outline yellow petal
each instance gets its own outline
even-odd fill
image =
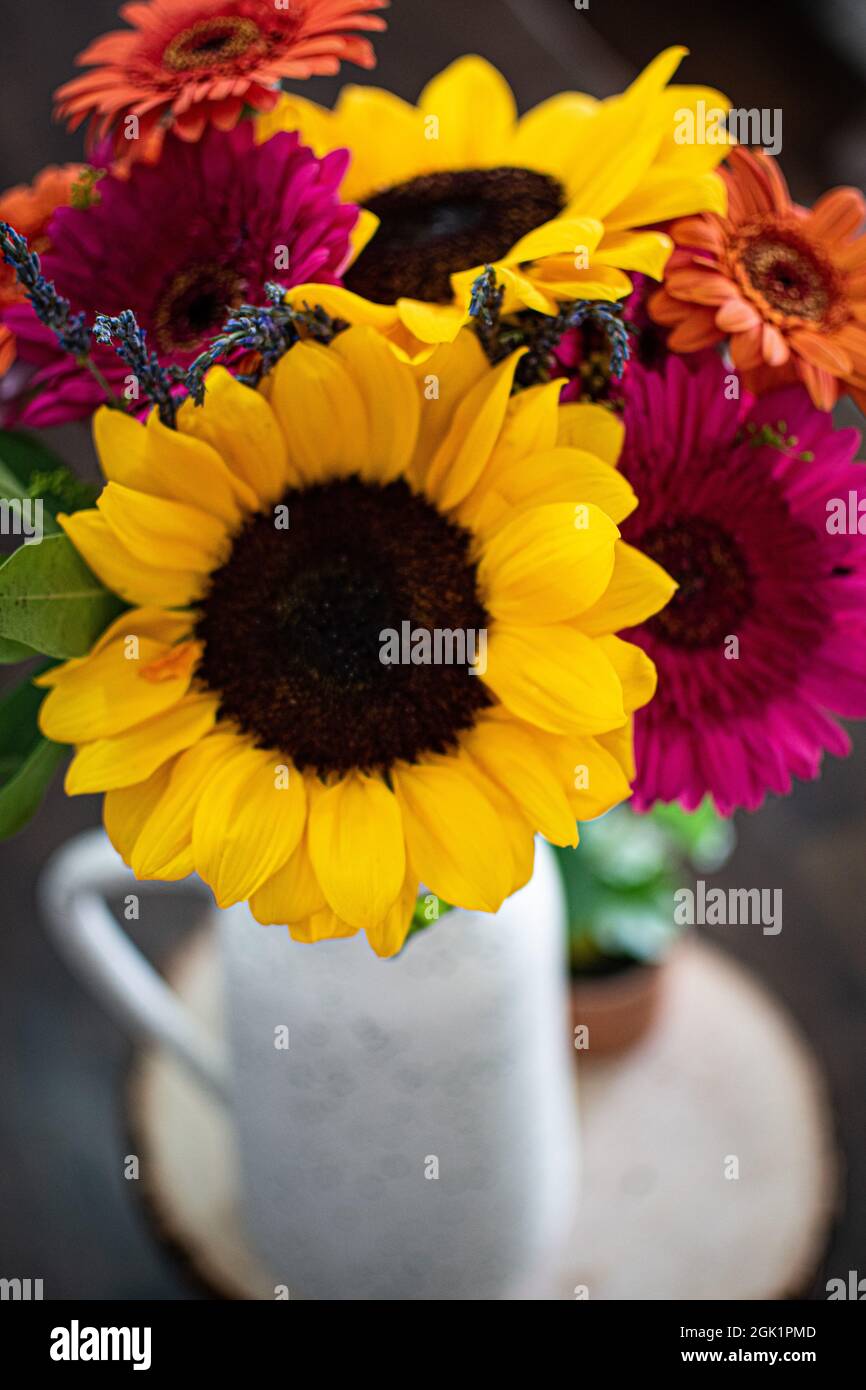
[[[703,211],[713,212],[723,217],[727,212],[727,194],[725,184],[719,175],[713,172],[690,175],[672,171],[670,166],[663,165],[647,170],[637,186],[605,219],[606,227],[610,233],[651,222],[665,221]]]
[[[339,334],[330,349],[344,361],[360,391],[367,419],[369,451],[361,466],[361,477],[368,481],[386,484],[405,472],[416,447],[420,413],[420,402],[413,372],[410,367],[399,362],[384,340],[370,328],[356,327]]]
[[[193,821],[193,845],[196,869],[212,889],[221,908],[250,897],[287,861],[300,840],[306,817],[306,797],[303,775],[283,763],[278,753],[243,747],[207,784],[207,795],[200,800]]]
[[[406,298],[399,298],[396,305],[400,320],[412,335],[423,344],[452,343],[468,320],[468,304],[438,304]]]
[[[507,162],[516,123],[516,107],[512,92],[502,76],[490,63],[475,55],[466,55],[452,63],[425,87],[419,100],[419,107],[425,116],[434,116],[438,119],[437,158],[441,167],[456,169],[482,168]]]
[[[597,642],[619,675],[623,693],[623,704],[627,714],[644,706],[652,699],[657,687],[657,675],[655,665],[642,648],[612,635],[597,638]]]
[[[479,788],[496,813],[501,828],[507,840],[511,855],[507,894],[509,896],[524,886],[531,878],[534,866],[535,828],[527,818],[524,811],[513,795],[503,790],[501,784],[492,780],[476,761],[474,776]]]
[[[529,111],[520,119],[515,138],[512,161],[514,165],[538,170],[549,173],[563,181],[572,174],[584,142],[584,122],[597,111],[599,103],[592,97],[576,92],[564,92],[546,100]]]
[[[70,763],[64,788],[69,795],[108,790],[143,782],[164,763],[205,736],[215,724],[218,700],[210,696],[188,696],[168,710],[120,734],[82,745]]]
[[[241,384],[225,368],[217,366],[207,374],[205,404],[200,408],[191,401],[185,402],[178,413],[178,430],[183,434],[205,442],[220,454],[237,479],[242,482],[256,500],[266,503],[275,501],[289,485],[298,483],[301,479],[290,470],[285,439],[272,409],[261,393]]]
[[[285,925],[295,922],[301,922],[326,908],[325,896],[315,875],[310,857],[308,836],[307,831],[286,863],[253,894],[250,900],[250,911],[261,925]]]
[[[94,417],[94,437],[103,472],[108,480],[147,494],[185,503],[209,513],[232,527],[240,521],[243,503],[246,510],[256,503],[248,488],[241,494],[219,453],[207,443],[188,438],[163,424],[155,409],[144,424],[118,411],[103,408]]]
[[[369,945],[380,958],[391,958],[403,948],[413,917],[418,891],[417,875],[408,872],[398,896],[386,915],[380,922],[366,928],[366,934]]]
[[[348,775],[318,796],[311,810],[309,826],[309,848],[314,871],[331,909],[350,924],[365,928],[373,927],[385,917],[401,890],[405,871],[405,851],[402,819],[396,797],[380,779],[359,774]]]
[[[452,344],[439,346],[426,362],[412,367],[420,400],[420,415],[418,441],[409,477],[419,486],[430,463],[446,434],[461,400],[490,372],[489,363],[474,331],[464,330]]]
[[[83,667],[97,654],[119,638],[135,635],[140,639],[149,637],[166,648],[180,642],[189,636],[194,620],[189,612],[171,612],[155,607],[142,607],[125,611],[108,626],[94,643],[86,656],[72,659],[53,667],[34,678],[33,684],[47,688],[57,685],[70,673]]]
[[[654,159],[663,134],[664,112],[654,106],[654,99],[666,84],[685,52],[682,48],[670,48],[654,59],[624,94],[606,101],[582,124],[580,152],[568,181],[569,209],[607,220],[607,216],[635,187]]]
[[[438,448],[424,480],[425,492],[444,509],[454,507],[464,498],[479,479],[497,441],[504,422],[516,367],[525,350],[521,349],[491,370],[465,396],[453,414],[451,426]]]
[[[568,255],[574,257],[585,253],[592,256],[602,237],[605,225],[596,218],[560,216],[534,229],[520,239],[508,253],[506,260],[521,263],[533,261],[551,256]]]
[[[192,857],[192,831],[195,813],[211,776],[233,756],[239,746],[235,734],[215,732],[179,756],[172,765],[169,783],[158,805],[141,827],[129,863],[139,879],[161,879],[166,877],[166,869],[183,856]]]
[[[271,402],[287,443],[290,463],[305,484],[360,472],[370,454],[369,432],[362,398],[345,362],[331,349],[312,342],[297,343],[281,360],[272,375]]]
[[[625,270],[641,272],[657,280],[663,279],[664,270],[673,248],[673,243],[670,237],[663,233],[651,231],[607,232],[594,253],[594,264],[613,266]]]
[[[128,866],[139,833],[167,788],[172,767],[172,763],[166,763],[142,783],[109,791],[105,795],[103,805],[103,818],[106,831],[113,846]]]
[[[557,443],[561,446],[579,448],[600,458],[610,464],[615,465],[620,457],[625,431],[623,421],[609,409],[601,405],[590,403],[566,403],[559,406]]]
[[[535,628],[495,624],[488,640],[488,666],[484,681],[514,715],[551,732],[596,733],[622,724],[625,718],[620,681],[610,660],[596,642],[566,625],[556,624]]]
[[[302,921],[288,923],[288,929],[293,940],[303,944],[312,944],[322,940],[343,938],[355,936],[359,929],[343,921],[328,907]]]
[[[364,201],[372,192],[392,186],[430,168],[439,167],[438,141],[426,139],[422,112],[386,90],[348,84],[341,89],[334,114],[336,121],[330,132],[330,141],[322,152],[343,146],[352,149],[352,160],[341,187],[341,197],[348,201]],[[370,131],[376,131],[376,139],[362,138]],[[300,129],[306,144],[306,124],[295,128]]]
[[[556,502],[525,509],[503,525],[487,543],[477,570],[488,611],[498,621],[529,624],[559,622],[595,604],[609,583],[614,567],[614,545],[619,535],[618,528],[600,508],[590,503]],[[613,472],[605,464],[598,467]]]
[[[581,630],[593,636],[600,636],[638,625],[663,608],[677,588],[675,581],[654,561],[640,551],[624,542],[619,542],[616,547],[613,573],[609,584],[595,606],[583,612],[578,620]]]
[[[561,845],[576,845],[578,841],[574,815],[568,801],[568,786],[541,742],[528,727],[509,719],[489,718],[479,720],[475,727],[463,740],[463,745],[491,779],[499,783],[503,791],[518,802],[528,822],[554,843]]]
[[[398,323],[398,315],[395,306],[377,304],[342,287],[316,283],[292,287],[286,294],[286,302],[294,307],[318,305],[334,318],[340,318],[353,325],[371,325],[383,334],[392,331]],[[267,376],[264,385],[270,383],[271,377]]]
[[[156,563],[147,563],[121,543],[102,515],[95,509],[58,517],[61,526],[92,570],[107,587],[131,604],[175,606],[191,602],[201,594],[207,576],[193,570],[163,567]],[[152,561],[157,561],[161,553],[157,548],[152,555]]]
[[[167,566],[177,570],[208,574],[221,563],[228,551],[228,533],[223,523],[197,508],[178,502],[150,496],[110,481],[98,499],[97,508],[118,540],[138,559],[152,565],[157,556],[164,559]]]
[[[154,681],[146,677],[148,663],[165,655],[166,649],[163,643],[137,635],[134,623],[128,624],[128,636],[137,639],[134,645],[123,638],[101,649],[65,675],[43,702],[39,714],[40,727],[46,736],[60,743],[81,743],[114,735],[165,711],[186,695],[198,654],[197,644],[185,644],[182,656],[165,679]]]
[[[392,773],[395,791],[402,813],[409,859],[425,886],[446,901],[465,908],[496,912],[510,890],[512,858],[506,833],[494,807],[481,791],[469,762],[453,757],[440,762],[418,765],[399,764]]]
[[[623,765],[626,747],[631,748],[631,726],[627,723],[614,734],[620,745],[615,751],[604,743],[615,736],[608,733],[595,737],[539,735],[566,788],[571,812],[578,821],[592,820],[631,796],[630,778],[633,774],[633,766]]]
[[[571,502],[573,515],[577,503],[596,506],[613,521],[619,523],[637,507],[639,501],[624,476],[605,462],[580,449],[556,448],[527,460],[515,462],[494,475],[495,481],[478,507],[471,523],[485,534],[499,526],[512,514],[543,504]]]

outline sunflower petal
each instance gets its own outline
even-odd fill
[[[342,919],[357,927],[372,928],[384,918],[402,889],[405,870],[405,844],[400,808],[394,795],[380,779],[357,773],[344,778],[318,796],[310,813],[309,848],[314,871],[330,907]]]
[[[393,771],[394,790],[402,813],[409,859],[425,886],[445,900],[473,910],[496,911],[510,891],[512,860],[507,834],[493,806],[480,789],[470,764],[455,757],[435,763],[415,765],[399,764]]]

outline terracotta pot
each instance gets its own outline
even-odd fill
[[[667,961],[657,964],[633,964],[608,974],[574,974],[571,979],[571,1009],[573,1030],[583,1026],[589,1031],[586,1043],[575,1051],[576,1057],[582,1058],[620,1053],[635,1045],[650,1029],[661,1006],[667,975]]]

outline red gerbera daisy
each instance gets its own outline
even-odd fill
[[[90,119],[92,141],[113,131],[117,155],[131,158],[154,155],[169,124],[184,140],[197,141],[211,123],[224,130],[234,129],[246,106],[261,112],[274,108],[281,79],[336,73],[342,60],[370,69],[376,61],[369,41],[347,30],[384,30],[385,20],[365,12],[386,7],[389,0],[144,0],[123,5],[119,13],[133,28],[103,35],[79,56],[78,63],[93,69],[60,88],[56,94],[58,117],[67,119],[71,130]]]
[[[635,365],[629,372],[624,418],[626,438],[619,466],[642,500],[622,526],[622,537],[633,546],[617,586],[624,606],[635,598],[649,556],[680,584],[667,609],[623,635],[644,648],[658,670],[658,695],[635,719],[636,809],[676,800],[691,811],[710,793],[724,816],[738,807],[757,809],[767,793],[788,794],[794,778],[816,778],[824,751],[840,756],[850,751],[850,739],[834,717],[864,718],[866,705],[866,472],[852,461],[860,440],[857,430],[833,430],[830,416],[816,409],[801,386],[789,387],[760,398],[728,399],[724,362],[709,358],[692,372],[672,356],[661,374]]]

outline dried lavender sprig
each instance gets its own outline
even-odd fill
[[[124,310],[117,316],[97,314],[93,332],[97,342],[104,346],[111,346],[136,378],[140,393],[156,405],[162,422],[173,429],[176,424],[177,400],[174,389],[184,378],[183,370],[175,367],[162,367],[157,352],[148,350],[145,331],[139,326],[132,310]]]
[[[69,301],[59,294],[54,284],[43,275],[39,255],[31,250],[26,239],[6,222],[0,221],[0,248],[4,261],[12,267],[39,320],[55,334],[62,349],[81,361],[89,356],[90,341],[84,313],[73,314]]]
[[[344,326],[341,321],[332,319],[320,306],[294,308],[285,303],[285,287],[270,281],[265,287],[268,304],[261,306],[243,304],[231,314],[222,331],[188,369],[185,379],[187,390],[197,405],[203,404],[205,395],[204,379],[209,369],[222,359],[244,352],[256,352],[260,361],[253,373],[239,375],[239,380],[249,385],[257,385],[301,336],[300,329],[319,342],[329,343]]]
[[[606,301],[583,301],[575,301],[568,316],[567,328],[583,326],[587,320],[595,322],[605,334],[610,350],[610,374],[617,380],[621,379],[630,355],[629,326],[622,318],[623,310],[622,303]]]
[[[622,304],[606,301],[575,300],[562,305],[557,315],[546,316],[526,312],[502,320],[503,287],[497,287],[495,271],[489,264],[473,283],[469,311],[475,322],[475,330],[490,360],[496,363],[520,346],[527,346],[529,350],[519,364],[516,379],[518,385],[527,386],[546,379],[551,369],[553,353],[567,331],[594,321],[603,331],[610,346],[610,372],[617,380],[622,376],[630,351],[627,325],[622,320]]]

